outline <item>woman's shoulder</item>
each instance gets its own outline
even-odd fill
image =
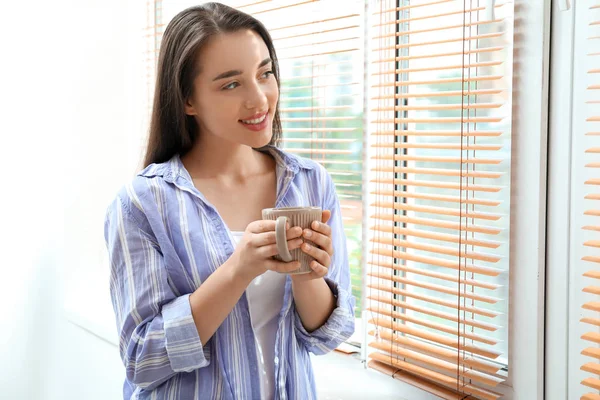
[[[293,153],[292,151],[273,147],[272,150],[272,154],[277,158],[279,158],[278,162],[286,166],[287,168],[296,170],[298,172],[302,172],[305,174],[315,174],[321,176],[328,175],[327,171],[322,164],[312,159]]]
[[[148,207],[148,201],[156,203],[158,195],[163,201],[167,182],[170,178],[171,173],[170,168],[171,161],[162,163],[151,164],[140,171],[132,178],[120,187],[108,207],[108,213],[113,212],[119,207],[132,218],[137,220],[143,219]]]
[[[285,150],[277,149],[277,151],[286,167],[295,171],[298,177],[306,181],[308,185],[312,187],[323,197],[328,197],[335,188],[332,177],[331,176],[323,164],[317,161]]]

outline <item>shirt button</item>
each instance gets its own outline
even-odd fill
[[[274,364],[277,365],[278,365],[279,361],[279,359],[280,358],[276,357],[274,359]]]

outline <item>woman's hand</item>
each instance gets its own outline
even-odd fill
[[[269,270],[284,273],[298,269],[300,265],[298,261],[286,262],[276,260],[272,257],[278,254],[275,229],[276,221],[268,220],[260,220],[252,222],[248,225],[242,238],[236,248],[232,256],[236,264],[236,272],[251,280]],[[299,248],[303,242],[302,236],[302,229],[299,227],[293,227],[287,230],[288,248],[291,250]]]
[[[306,243],[302,244],[301,248],[303,252],[313,257],[315,260],[312,261],[310,266],[312,270],[310,273],[290,276],[296,282],[302,282],[310,280],[322,278],[326,275],[330,266],[334,251],[332,244],[331,233],[332,235],[331,227],[326,224],[331,216],[331,210],[324,210],[322,214],[322,221],[314,221],[311,225],[311,229],[304,229],[302,235],[304,239],[309,240],[315,244],[315,247]]]

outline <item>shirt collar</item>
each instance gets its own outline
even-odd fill
[[[141,171],[138,175],[146,177],[162,176],[165,180],[173,182],[179,178],[182,178],[187,181],[192,182],[191,177],[181,161],[178,153],[167,162],[150,165]],[[309,160],[290,153],[271,145],[268,145],[258,151],[270,154],[276,162],[277,168],[283,168],[295,174],[301,169],[311,170],[314,169],[314,163]]]
[[[274,158],[278,167],[281,167],[296,173],[301,169],[311,170],[314,169],[314,163],[309,160],[282,150],[274,146],[270,145],[260,150],[269,154]]]

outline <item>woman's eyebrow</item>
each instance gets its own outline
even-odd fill
[[[242,74],[242,70],[231,70],[220,74],[212,80],[215,81],[228,78]],[[265,58],[258,66],[258,68],[261,68],[266,65],[272,62],[271,58]]]

